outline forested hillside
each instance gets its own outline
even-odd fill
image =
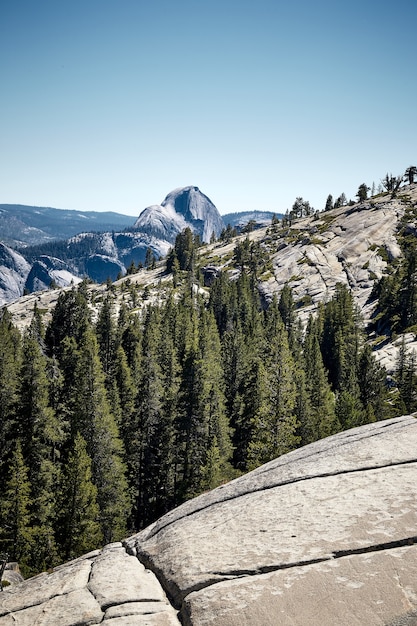
[[[142,528],[185,500],[210,489],[291,450],[341,430],[417,410],[415,358],[403,345],[391,376],[376,361],[369,339],[370,329],[376,337],[412,329],[417,322],[415,207],[411,203],[399,222],[398,239],[403,255],[388,263],[381,279],[374,282],[372,327],[365,329],[352,291],[342,282],[307,315],[311,299],[295,298],[290,279],[267,303],[261,288],[274,269],[270,254],[293,236],[286,223],[274,220],[264,239],[243,237],[232,240],[225,231],[226,248],[203,246],[189,228],[178,235],[172,251],[156,271],[143,269],[135,278],[135,267],[125,279],[95,287],[84,281],[76,287],[59,291],[52,311],[39,307],[36,299],[30,323],[17,328],[7,306],[0,311],[0,548],[19,562],[26,576],[46,569]],[[224,271],[208,264],[221,249]],[[21,309],[17,319],[28,319]]]

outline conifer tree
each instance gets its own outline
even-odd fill
[[[297,350],[297,340],[298,342],[296,324],[295,304],[293,298],[293,293],[291,288],[286,282],[281,291],[278,306],[278,308],[288,336],[289,345],[294,355]]]
[[[332,210],[333,208],[333,196],[330,194],[329,194],[326,200],[326,202],[324,210],[327,211]]]
[[[398,392],[398,396],[395,400],[395,405],[397,408],[397,414],[401,414],[410,413],[416,410],[417,406],[417,393],[416,358],[415,353],[410,353],[406,346],[404,335],[403,337],[398,355],[395,371],[395,376]]]
[[[264,463],[297,447],[299,440],[297,433],[298,424],[295,415],[296,390],[294,380],[294,362],[289,348],[287,336],[283,323],[279,318],[275,318],[275,329],[274,338],[267,348],[265,358],[265,368],[262,364],[259,370],[260,378],[260,384],[263,388],[263,401],[255,415],[255,426],[248,453],[250,469]]]
[[[125,532],[125,526],[129,508],[125,473],[126,469],[122,461],[123,449],[115,419],[110,410],[106,392],[104,375],[98,355],[97,341],[91,327],[87,327],[80,341],[78,352],[78,358],[74,374],[75,387],[77,391],[72,410],[72,433],[79,431],[86,441],[88,454],[91,458],[93,481],[98,491],[97,500],[100,510],[100,524],[105,542],[119,540]]]
[[[8,471],[8,478],[5,485],[4,494],[0,503],[0,511],[1,527],[0,536],[2,550],[8,553],[10,558],[19,562],[23,574],[32,573],[28,564],[30,557],[30,550],[32,543],[32,538],[30,514],[30,506],[31,488],[28,476],[28,469],[25,463],[20,442],[17,440]]]
[[[324,366],[328,372],[333,391],[343,389],[352,390],[357,387],[357,375],[361,334],[359,317],[354,305],[352,294],[344,284],[338,283],[336,287],[335,294],[331,301],[327,303],[322,310],[323,319],[318,324],[322,324],[321,345]]]
[[[160,310],[151,306],[147,312],[144,328],[142,347],[141,370],[138,389],[137,404],[136,431],[133,437],[133,452],[130,456],[131,470],[136,478],[137,499],[135,516],[137,525],[141,527],[150,522],[154,514],[155,494],[159,476],[160,457],[159,452],[159,437],[162,419],[162,397],[163,393],[161,371],[158,360]]]
[[[137,393],[130,368],[127,361],[127,358],[122,346],[118,346],[115,356],[114,363],[114,381],[118,392],[119,412],[119,419],[118,424],[121,437],[125,447],[126,455],[128,455],[127,448],[133,434],[133,428],[132,423],[134,419],[135,409],[135,400]]]
[[[62,554],[65,559],[71,559],[91,550],[99,547],[103,539],[99,522],[99,508],[97,502],[97,489],[92,480],[91,460],[86,449],[86,443],[81,435],[77,432],[63,472],[59,502],[58,527],[58,538],[61,546]]]
[[[17,433],[23,445],[23,452],[28,466],[32,492],[31,512],[33,531],[38,540],[34,543],[31,553],[31,565],[36,572],[54,565],[57,557],[54,534],[56,487],[59,475],[59,450],[63,441],[64,433],[53,410],[49,405],[49,383],[47,377],[47,363],[38,343],[37,336],[30,327],[23,340],[23,357],[20,378],[20,391],[19,395]]]
[[[159,507],[154,510],[158,517],[173,507],[176,502],[176,493],[178,476],[176,470],[177,452],[175,444],[179,397],[181,369],[175,344],[176,340],[175,331],[176,322],[172,300],[169,300],[164,310],[161,322],[161,330],[159,338],[159,363],[161,372],[163,393],[161,398],[163,419],[159,437],[160,458],[159,487]]]
[[[103,370],[107,379],[111,378],[112,372],[112,367],[115,349],[116,336],[115,325],[112,316],[112,302],[111,295],[107,294],[100,309],[96,325],[96,332],[99,348],[99,354]]]
[[[388,394],[386,384],[386,371],[377,362],[373,354],[370,346],[366,344],[361,351],[358,366],[358,382],[361,402],[368,416],[367,422],[383,419],[387,417],[391,417],[391,410],[388,401]]]
[[[253,412],[257,409],[258,395],[253,393],[258,387],[256,383],[259,362],[250,341],[246,341],[239,322],[235,327],[224,334],[222,342],[222,358],[226,393],[226,405],[232,431],[233,455],[233,466],[240,470],[245,470],[247,466],[247,452],[252,433],[253,423]]]
[[[65,337],[73,338],[78,343],[90,322],[91,315],[88,307],[87,290],[85,283],[81,283],[77,288],[73,287],[70,291],[62,291],[54,308],[51,320],[47,327],[45,339],[50,355],[55,355],[60,359],[62,348],[62,342]]]
[[[11,445],[14,437],[13,430],[16,417],[16,409],[18,394],[20,361],[21,353],[20,349],[21,345],[21,339],[18,330],[13,326],[10,313],[5,307],[0,313],[0,476],[5,476],[7,463],[10,458],[11,450]],[[0,498],[3,486],[0,479]]]
[[[230,477],[230,466],[229,461],[232,451],[229,420],[226,414],[224,383],[224,375],[221,358],[221,347],[219,335],[213,314],[202,309],[200,316],[199,343],[199,369],[201,394],[199,398],[200,403],[201,421],[205,428],[205,447],[206,453],[202,468],[203,472],[208,462],[207,455],[208,451],[219,453],[219,463],[218,474],[221,480]],[[210,455],[210,464],[213,460],[213,454]],[[213,482],[213,469],[211,469],[212,480]]]
[[[304,362],[310,406],[310,414],[308,422],[304,424],[302,439],[304,444],[326,437],[339,431],[341,427],[336,418],[335,413],[335,397],[331,390],[327,374],[324,367],[319,341],[319,321],[310,316],[307,327],[304,345]]]
[[[367,421],[367,417],[359,398],[359,394],[352,390],[343,389],[336,394],[336,401],[335,412],[338,420],[343,430],[353,428],[365,424]]]

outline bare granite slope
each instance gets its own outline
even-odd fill
[[[411,415],[346,431],[287,454],[242,477],[182,505],[122,544],[114,544],[4,591],[0,596],[0,625],[41,626],[52,625],[69,626],[104,623],[114,626],[128,625],[169,626],[180,623],[190,626],[364,626],[411,626],[417,622],[417,420]]]

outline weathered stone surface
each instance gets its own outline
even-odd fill
[[[120,617],[108,620],[105,620],[104,624],[111,626],[179,626],[179,621],[171,615],[166,613],[159,614],[140,615]]]
[[[98,603],[90,592],[86,589],[79,589],[68,594],[56,596],[41,606],[42,610],[38,617],[37,624],[45,626],[81,626],[100,623],[103,617],[102,612]]]
[[[166,626],[179,626],[177,612],[169,603],[163,590],[153,573],[148,570],[133,556],[127,554],[121,543],[108,545],[102,550],[95,551],[83,557],[58,567],[49,575],[43,574],[7,589],[0,596],[0,625],[39,626],[81,626],[105,622],[115,626],[119,624]]]
[[[113,626],[180,626],[177,610],[181,610],[181,623],[186,626],[390,626],[417,626],[417,420],[411,415],[344,432],[283,456],[232,482],[186,503],[122,544],[116,543],[62,566],[49,575],[41,575],[0,593],[0,626],[80,626],[102,622]]]
[[[241,578],[220,583],[189,595],[186,601],[187,624],[192,623],[201,626],[225,625],[230,626],[276,625],[307,626],[382,626],[390,624],[417,611],[417,548],[413,546],[323,561],[317,564],[287,569],[267,574]]]
[[[359,567],[358,557],[366,564],[373,554],[380,564],[381,576],[393,557],[393,551],[410,544],[410,564],[417,555],[417,460],[417,421],[412,417],[403,417],[347,431],[286,455],[237,480],[185,504],[126,542],[144,563],[155,571],[179,607],[182,603],[184,623],[196,625],[217,623],[226,626],[237,624],[311,624],[306,618],[313,605],[305,611],[296,595],[292,601],[290,588],[284,604],[276,604],[277,580],[271,573],[287,577],[282,584],[284,589],[289,576],[304,577],[310,572],[311,598],[320,597],[322,585],[328,585],[331,575],[323,576],[324,568],[339,567],[343,579],[345,569]],[[335,585],[326,600],[326,613],[317,617],[317,624],[355,624],[356,612],[349,616],[349,598],[343,586]],[[385,608],[375,604],[374,613],[393,618],[399,613],[398,584],[393,574],[386,574],[385,585],[398,598]],[[231,595],[240,588],[248,606],[254,606],[253,613],[244,607],[236,620],[228,609]],[[373,596],[365,567],[362,587],[371,593],[356,594],[359,604],[366,601],[371,607],[380,600]],[[340,604],[347,612],[345,622],[328,616],[339,614]],[[405,565],[404,580],[408,571],[412,582],[414,570]],[[417,608],[410,600],[403,613]],[[417,594],[417,576],[409,595]],[[255,601],[260,594],[259,607]]]
[[[0,616],[10,612],[15,612],[32,605],[36,605],[41,604],[56,596],[68,594],[75,590],[79,589],[86,588],[90,574],[91,564],[91,560],[80,560],[73,564],[71,563],[65,568],[59,570],[50,575],[44,574],[31,578],[19,585],[14,585],[4,591],[0,596]]]
[[[96,558],[92,566],[91,576],[88,587],[101,606],[102,611],[111,606],[132,602],[144,601],[165,602],[165,595],[153,573],[148,570],[133,556],[128,555],[120,543],[119,547],[112,547],[104,549],[101,555]]]
[[[104,618],[106,620],[118,617],[122,617],[136,615],[145,615],[161,613],[172,613],[173,611],[172,607],[167,600],[166,602],[131,602],[109,607],[106,611]]]

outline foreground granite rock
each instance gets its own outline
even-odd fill
[[[121,544],[112,545],[59,568],[50,575],[41,575],[3,592],[0,597],[0,626],[11,624],[43,626],[53,624],[69,626],[110,622],[109,626],[144,624],[159,626],[179,624],[198,626],[319,626],[400,626],[417,624],[417,420],[411,415],[344,432],[283,456],[230,483],[188,502]]]

